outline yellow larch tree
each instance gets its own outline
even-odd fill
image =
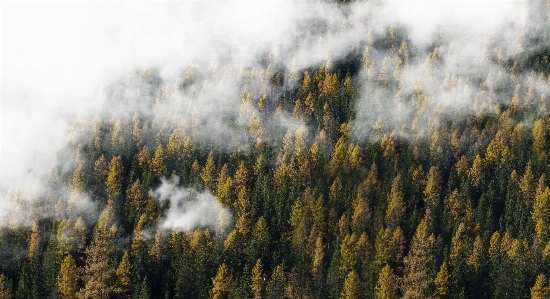
[[[397,280],[395,275],[393,271],[389,265],[384,266],[379,275],[377,284],[374,290],[375,298],[378,299],[398,299],[397,288]]]
[[[71,255],[67,255],[63,260],[59,273],[57,277],[57,286],[59,293],[61,299],[77,299],[76,294],[78,290],[78,278],[77,267],[75,261]]]

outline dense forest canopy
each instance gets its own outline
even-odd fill
[[[175,12],[187,11],[209,20],[228,9],[230,15],[250,5],[257,11],[275,7],[271,18],[257,24],[267,35],[243,22],[224,29],[224,21],[205,26],[204,35],[211,36],[189,52],[178,66],[160,63],[136,67],[103,86],[100,107],[72,115],[62,148],[44,170],[27,165],[18,166],[30,170],[18,185],[0,184],[0,298],[496,298],[548,298],[550,294],[550,139],[550,62],[550,23],[547,4],[534,1],[512,2],[501,18],[453,19],[449,10],[432,10],[441,14],[418,23],[422,16],[408,18],[389,1],[343,3],[314,2],[290,4],[225,3],[209,17],[197,3],[174,8]],[[403,3],[409,14],[419,13],[415,3]],[[449,3],[451,11],[464,3]],[[225,21],[236,22],[238,14]]]

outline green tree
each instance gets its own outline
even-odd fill
[[[265,299],[277,299],[286,298],[285,293],[285,288],[287,284],[287,281],[285,273],[283,269],[283,265],[281,264],[276,267],[273,272],[267,284],[265,291]]]

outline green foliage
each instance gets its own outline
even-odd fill
[[[239,119],[223,119],[247,141],[237,146],[221,137],[214,141],[200,137],[205,125],[191,115],[161,115],[151,118],[141,111],[130,111],[122,117],[110,111],[90,122],[90,137],[66,151],[74,151],[74,161],[67,161],[67,169],[51,170],[45,183],[70,192],[68,196],[49,195],[53,206],[34,207],[48,216],[44,219],[31,215],[25,220],[8,214],[0,223],[0,298],[336,298],[526,298],[530,291],[532,298],[548,298],[550,202],[548,155],[548,101],[534,83],[546,81],[548,74],[537,74],[521,83],[509,68],[475,83],[483,95],[489,88],[502,89],[495,100],[475,99],[470,115],[455,117],[456,111],[435,105],[419,84],[409,91],[395,89],[394,82],[407,74],[407,69],[422,59],[423,75],[434,81],[451,49],[433,48],[424,56],[392,26],[381,37],[355,49],[362,54],[363,74],[352,73],[342,62],[328,62],[313,69],[294,71],[295,86],[287,86],[283,71],[242,69],[248,75],[234,79],[243,86]],[[165,222],[171,203],[159,201],[152,192],[170,175],[180,176],[179,186],[213,195],[233,216],[217,219],[228,227],[221,231],[209,227],[171,228]],[[393,96],[396,102],[411,109],[400,127],[394,127],[380,115],[372,115],[368,129],[356,118],[358,90],[369,89],[375,84]],[[156,105],[176,89],[168,83],[157,82],[159,86],[140,89],[156,96],[147,104]],[[208,76],[204,69],[186,73],[181,89],[201,82],[200,76]],[[454,74],[449,74],[442,83],[450,94],[460,94]],[[78,214],[78,197],[89,194],[89,212]],[[27,208],[16,191],[8,196],[20,210]],[[142,70],[141,79],[149,83],[154,72]],[[209,89],[207,85],[192,90],[200,96]],[[372,59],[378,54],[386,55],[381,64]],[[266,92],[261,86],[274,86],[278,92]],[[498,84],[514,85],[511,90]]]

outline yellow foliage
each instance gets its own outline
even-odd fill
[[[216,276],[212,280],[213,286],[211,291],[213,299],[223,298],[223,295],[229,293],[231,284],[232,278],[227,267],[224,262],[218,269]]]
[[[67,255],[62,262],[60,270],[56,280],[57,286],[60,294],[59,294],[62,299],[75,299],[78,288],[78,280],[77,267],[75,262],[71,255]]]
[[[398,299],[397,290],[397,284],[395,275],[393,271],[389,265],[386,265],[380,272],[377,284],[374,291],[376,299]]]

